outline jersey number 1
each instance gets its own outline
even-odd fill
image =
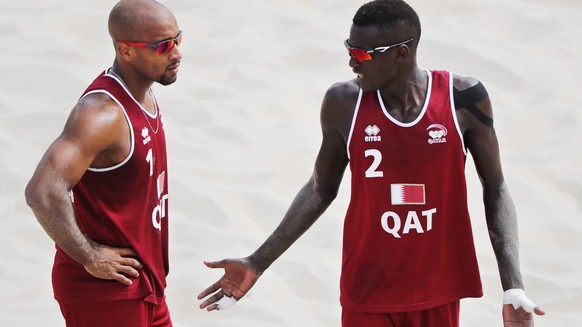
[[[153,174],[153,153],[151,148],[150,147],[146,156],[146,160],[149,164],[150,170],[150,176],[154,175]]]

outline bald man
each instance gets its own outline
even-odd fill
[[[112,9],[109,19],[109,30],[115,50],[115,59],[111,68],[105,70],[91,83],[72,110],[62,133],[46,151],[26,189],[26,199],[41,225],[56,244],[56,253],[52,275],[54,294],[68,326],[147,326],[166,327],[172,325],[164,294],[168,269],[168,187],[165,134],[159,107],[151,88],[155,81],[166,86],[176,80],[181,58],[179,47],[182,35],[174,16],[166,7],[152,0],[122,0]]]

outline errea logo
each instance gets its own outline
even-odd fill
[[[365,130],[367,136],[365,136],[365,141],[368,142],[377,142],[381,141],[381,136],[378,135],[380,131],[380,129],[375,125],[368,125]]]
[[[149,135],[149,130],[145,126],[142,130],[141,135],[143,139],[143,143],[144,145],[150,142],[151,139]]]
[[[447,128],[442,125],[438,124],[432,124],[427,128],[428,134],[430,137],[428,140],[428,144],[446,143],[446,138],[444,137],[448,134]]]

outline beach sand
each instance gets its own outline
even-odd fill
[[[220,277],[223,271],[206,269],[202,261],[250,255],[278,224],[295,194],[310,176],[320,140],[319,109],[323,94],[331,84],[353,78],[342,42],[347,37],[354,12],[364,2],[351,0],[291,1],[166,0],[162,2],[174,12],[184,33],[182,66],[177,83],[167,87],[155,86],[165,122],[169,155],[171,271],[168,280],[167,297],[175,326],[339,326],[341,310],[338,299],[343,217],[349,200],[349,171],[344,178],[338,198],[316,224],[265,273],[246,298],[227,311],[210,313],[198,309],[197,294]],[[486,85],[493,103],[505,175],[518,211],[521,241],[521,267],[528,296],[549,313],[535,322],[537,326],[582,326],[582,207],[582,148],[577,141],[582,122],[580,83],[582,40],[576,33],[582,29],[582,2],[575,0],[459,0],[426,1],[416,0],[409,2],[418,12],[424,28],[417,60],[423,69],[449,69],[458,74],[476,77]],[[0,0],[0,70],[2,77],[0,92],[0,208],[2,235],[0,239],[0,326],[64,326],[49,280],[55,246],[37,222],[24,200],[24,188],[45,150],[60,133],[70,110],[84,89],[113,59],[113,49],[107,31],[107,16],[115,1],[64,0],[16,1]],[[461,301],[461,326],[481,327],[501,326],[501,287],[485,224],[479,181],[469,157],[467,169],[473,227],[485,296]]]

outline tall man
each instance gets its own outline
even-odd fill
[[[497,138],[493,125],[491,102],[484,87],[478,80],[442,71],[421,70],[417,65],[416,53],[421,33],[420,21],[414,10],[402,0],[376,0],[364,5],[357,11],[345,46],[350,54],[349,64],[357,77],[351,81],[334,84],[322,99],[321,120],[323,139],[312,176],[295,198],[281,223],[265,242],[250,257],[205,263],[212,268],[225,268],[224,276],[200,294],[199,299],[209,296],[199,307],[211,310],[225,308],[246,294],[262,273],[312,225],[335,198],[345,169],[349,164],[352,174],[351,201],[345,218],[341,282],[342,325],[346,327],[377,326],[458,327],[460,298],[482,296],[482,291],[468,211],[464,172],[466,155],[470,150],[483,186],[486,217],[507,303],[502,310],[506,326],[534,325],[530,312],[544,313],[525,297],[519,265],[517,221],[513,204],[503,177]]]
[[[172,325],[164,294],[168,269],[168,179],[165,136],[159,108],[151,88],[155,81],[165,86],[176,81],[182,55],[178,47],[183,37],[174,15],[166,7],[152,0],[122,0],[111,10],[108,26],[116,54],[113,66],[102,73],[91,83],[72,110],[62,133],[52,144],[44,155],[26,189],[26,199],[43,228],[56,244],[56,253],[52,275],[54,294],[68,326],[152,326],[167,327]]]

